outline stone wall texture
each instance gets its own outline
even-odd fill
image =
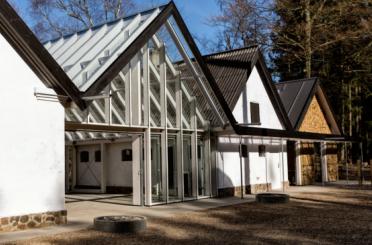
[[[299,131],[304,132],[309,132],[327,134],[331,134],[331,130],[327,122],[323,112],[316,97],[314,96],[305,115],[303,120],[299,129]]]
[[[300,147],[300,159],[301,165],[302,185],[309,185],[314,183],[316,174],[315,171],[315,165],[314,148],[314,144],[312,143],[305,143],[301,142]]]
[[[29,229],[34,228],[38,228],[53,225],[67,224],[67,213],[66,209],[61,211],[40,213],[38,214],[31,214],[27,215],[17,216],[6,217],[0,218],[0,232],[8,232]]]
[[[301,167],[302,181],[301,185],[310,185],[316,183],[317,169],[317,165],[319,168],[320,163],[320,159],[314,156],[314,143],[301,143],[300,155]],[[333,143],[327,143],[326,146],[326,152],[325,152],[327,160],[327,167],[328,181],[330,182],[337,181],[338,177],[338,164],[337,145]]]
[[[305,115],[300,127],[299,131],[304,132],[309,132],[325,134],[332,134],[331,129],[327,121],[321,108],[317,98],[314,96]],[[317,172],[316,168],[319,164],[320,159],[314,156],[314,143],[301,143],[300,155],[302,180],[302,185],[308,185],[313,184],[316,180],[316,176]],[[328,181],[336,181],[337,179],[338,158],[337,153],[337,144],[327,143],[327,148],[326,153],[327,161]]]
[[[329,181],[331,182],[339,180],[338,179],[338,160],[337,148],[337,144],[331,143],[327,143],[326,147],[327,161],[328,180]]]

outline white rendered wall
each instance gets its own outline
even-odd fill
[[[64,107],[58,102],[38,101],[34,95],[35,88],[50,93],[55,93],[51,89],[47,89],[44,85],[1,35],[0,36],[0,110],[1,114],[0,127],[0,217],[4,217],[51,211],[64,210],[64,172],[65,168],[64,153]]]
[[[281,189],[283,181],[288,181],[287,164],[287,157],[285,141],[283,141],[283,155],[279,139],[275,141],[257,139],[251,140],[251,139],[242,141],[243,144],[248,144],[249,158],[242,158],[243,172],[243,185],[251,185],[271,183],[273,189]],[[239,138],[229,137],[218,137],[217,168],[217,184],[218,188],[239,187],[241,184],[240,159],[239,148]],[[266,147],[266,157],[260,157],[258,153],[258,145],[263,143]]]
[[[125,149],[132,149],[132,143],[113,143],[111,144],[107,144],[107,153],[108,158],[107,169],[107,186],[128,187],[133,187],[132,174],[132,161],[121,161],[121,151]]]
[[[233,114],[236,120],[240,123],[250,123],[250,110],[249,106],[251,102],[259,103],[260,111],[260,115],[261,125],[252,125],[252,127],[258,127],[276,129],[284,129],[276,113],[268,95],[265,88],[261,78],[255,66],[249,77],[244,91],[240,96],[236,105],[233,111]]]

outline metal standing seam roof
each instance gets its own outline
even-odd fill
[[[248,79],[253,62],[259,51],[259,46],[252,46],[244,48],[235,50],[212,54],[203,57],[204,58],[210,70],[214,76],[218,85],[222,92],[227,103],[228,103],[230,110],[233,110]]]
[[[264,61],[260,61],[260,51],[258,46],[255,45],[238,49],[222,52],[207,55],[202,57],[210,70],[216,81],[217,85],[221,91],[224,99],[228,105],[231,112],[234,108],[239,98],[250,75],[252,68],[256,65],[261,62],[261,66],[265,66]],[[291,127],[287,117],[286,113],[280,104],[281,101],[273,84],[270,77],[262,77],[268,95],[272,102],[274,107],[285,127],[289,129]],[[207,105],[203,101],[202,96],[196,96],[200,98],[200,106],[203,107],[203,111],[208,111]],[[207,113],[213,124],[217,121],[213,113]],[[183,72],[183,76],[191,76],[185,68],[181,69]],[[270,74],[266,74],[265,67],[261,67],[266,76],[270,76]]]
[[[151,9],[114,21],[110,22],[82,31],[44,43],[44,46],[63,69],[68,76],[79,89],[82,92],[86,91],[131,44],[152,22],[161,12],[165,5]]]
[[[215,79],[217,84],[223,95],[224,99],[227,103],[231,111],[233,110],[240,96],[242,89],[247,81],[252,61],[258,50],[258,46],[253,46],[240,49],[229,51],[206,55],[203,58]],[[193,78],[189,79],[191,77],[191,73],[187,68],[184,63],[180,62],[178,66],[182,73],[182,78],[197,99],[198,105],[202,110],[206,116],[211,122],[212,125],[217,125],[218,121],[201,92],[197,89],[197,85]],[[209,94],[214,98],[214,101],[218,101],[214,94],[213,89],[208,85]],[[218,109],[224,114],[222,108],[218,106]],[[206,85],[209,82],[205,81]],[[225,118],[226,122],[227,118]]]
[[[280,97],[282,101],[283,105],[294,128],[297,128],[300,121],[302,117],[303,112],[308,104],[311,98],[314,93],[317,81],[317,78],[310,78],[306,79],[301,79],[276,83],[275,85],[278,91]]]

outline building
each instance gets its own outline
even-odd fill
[[[332,110],[325,93],[321,87],[319,80],[316,78],[305,79],[289,81],[276,84],[281,98],[293,127],[296,131],[318,133],[340,137],[341,133]],[[338,163],[337,146],[333,141],[319,140],[310,140],[288,141],[288,155],[289,179],[293,185],[307,185],[317,183],[321,183],[338,180]]]
[[[7,120],[2,120],[1,127],[6,132],[0,141],[4,153],[0,157],[0,213],[2,230],[12,230],[66,222],[66,212],[64,208],[64,192],[105,193],[119,193],[125,196],[128,204],[149,206],[216,196],[241,195],[275,189],[284,190],[288,185],[287,140],[333,141],[335,135],[322,132],[296,130],[271,78],[258,47],[251,47],[205,56],[201,55],[182,18],[173,2],[127,17],[41,44],[5,0],[0,2],[1,62],[0,68],[6,82],[0,98],[15,103],[0,103]]]

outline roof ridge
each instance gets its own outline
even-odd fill
[[[291,83],[304,82],[312,80],[316,80],[319,78],[317,77],[313,77],[309,78],[306,78],[296,79],[285,81],[283,81],[275,83],[275,85],[278,85]]]
[[[254,48],[259,49],[259,45],[255,44],[253,45],[249,45],[244,47],[228,50],[217,52],[219,51],[215,52],[205,55],[202,56],[205,57],[205,58],[218,55],[223,54],[231,53],[244,50],[248,49],[252,49]]]
[[[149,8],[139,11],[137,11],[129,15],[125,16],[112,20],[103,22],[93,26],[89,28],[84,28],[80,30],[63,35],[59,37],[44,41],[41,43],[44,45],[50,42],[55,42],[61,39],[70,37],[76,34],[82,34],[90,30],[95,30],[105,25],[111,25],[120,21],[132,18],[139,14],[142,14],[153,11],[157,9],[161,9],[167,6],[170,3],[165,3],[167,4],[163,4],[153,7]]]

